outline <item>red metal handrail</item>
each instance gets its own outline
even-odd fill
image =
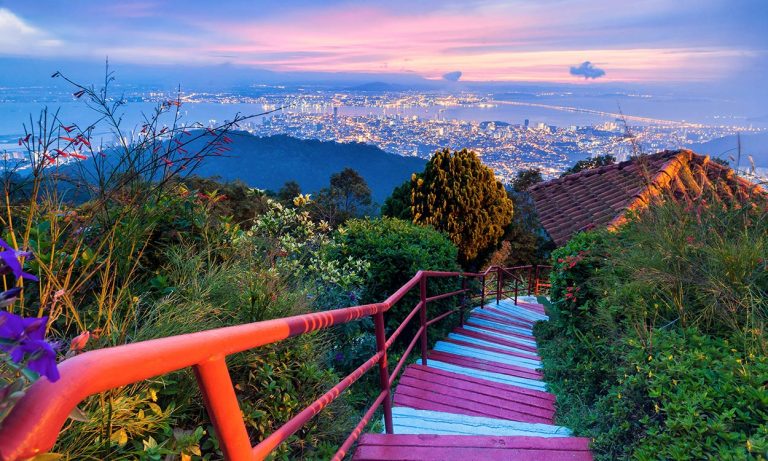
[[[482,279],[481,305],[485,304],[485,279],[495,273],[498,282],[497,299],[503,294],[503,274],[509,270],[494,266],[481,273],[421,271],[383,302],[271,320],[158,339],[91,351],[69,359],[59,364],[60,380],[53,384],[43,378],[34,383],[0,426],[0,460],[9,461],[25,459],[50,450],[71,411],[88,396],[193,366],[203,399],[224,456],[229,460],[263,459],[375,365],[379,367],[381,392],[332,459],[341,460],[360,435],[379,407],[383,407],[386,431],[393,434],[391,388],[416,343],[420,342],[423,365],[427,365],[428,326],[458,311],[462,323],[470,289],[466,283],[468,278]],[[225,360],[226,356],[276,342],[294,336],[357,320],[365,317],[374,317],[377,352],[332,388],[255,446],[251,445]],[[384,313],[418,285],[420,300],[388,339],[385,332]],[[387,361],[387,351],[418,313],[420,326],[390,376]],[[429,278],[460,278],[462,289],[427,297],[427,282]],[[428,321],[426,317],[428,302],[461,295],[461,305]]]

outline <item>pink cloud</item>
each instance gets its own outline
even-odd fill
[[[89,24],[60,29],[72,44],[63,52],[101,58],[107,55],[114,59],[149,64],[213,64],[225,62],[283,71],[358,72],[413,72],[428,78],[439,78],[447,72],[462,70],[462,80],[578,81],[568,73],[571,67],[588,60],[608,72],[600,81],[697,80],[721,78],[729,72],[738,72],[745,60],[743,50],[685,39],[681,42],[648,33],[648,25],[674,8],[674,2],[652,0],[634,8],[617,8],[613,0],[538,2],[482,2],[465,5],[436,1],[432,8],[418,8],[417,13],[404,6],[327,5],[319,1],[315,6],[272,11],[253,6],[249,14],[218,13],[214,7],[206,15],[192,8],[171,15],[159,13],[165,8],[152,0],[122,5],[104,5],[99,11],[115,19],[126,19],[124,27],[98,20],[102,14],[93,16]],[[155,15],[162,21],[133,20]]]

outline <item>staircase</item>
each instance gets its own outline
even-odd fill
[[[571,437],[569,429],[553,425],[554,395],[548,394],[539,369],[541,365],[531,328],[534,322],[546,318],[543,307],[521,293],[537,294],[548,266],[490,267],[480,273],[433,271],[418,271],[410,280],[382,302],[268,320],[89,351],[59,363],[60,379],[56,382],[38,379],[17,402],[0,426],[0,461],[21,461],[51,450],[73,410],[87,397],[115,388],[192,367],[224,459],[231,461],[265,460],[281,445],[371,369],[378,368],[381,390],[331,460],[342,461],[357,442],[356,460],[591,460],[587,439]],[[279,427],[252,445],[226,361],[227,356],[297,336],[364,319],[373,319],[377,349],[375,354]],[[410,293],[418,294],[419,300],[394,331],[387,332],[384,315]],[[462,325],[428,351],[429,326],[451,315],[458,315]],[[397,363],[390,368],[388,351],[410,324],[419,327]],[[386,434],[361,434],[378,410],[383,409]],[[426,313],[432,302],[453,298],[451,308],[429,320]],[[454,291],[432,293],[429,282],[436,279],[451,281]],[[421,350],[421,364],[407,365],[412,350]],[[485,307],[472,309],[467,322],[463,320],[474,299]],[[488,297],[495,298],[496,302],[486,306]]]
[[[533,322],[547,319],[543,307],[532,297],[520,297],[516,305],[511,299],[475,308],[466,322],[437,344],[427,355],[427,365],[418,364],[408,365],[395,390],[392,412],[394,434],[365,434],[360,437],[353,459],[361,461],[386,460],[461,460],[504,460],[579,461],[592,459],[587,438],[572,437],[569,428],[553,425],[555,396],[547,392],[540,369],[541,365],[532,331]]]

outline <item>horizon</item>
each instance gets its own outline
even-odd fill
[[[743,80],[743,72],[766,71],[768,40],[762,22],[768,15],[768,3],[752,0],[735,4],[721,0],[670,2],[648,1],[634,4],[631,12],[605,0],[582,2],[559,0],[538,3],[486,1],[454,2],[390,2],[385,6],[339,0],[316,5],[311,2],[292,3],[288,6],[265,3],[228,2],[212,8],[205,2],[166,2],[144,1],[127,4],[104,4],[92,1],[27,3],[16,1],[0,2],[0,56],[35,61],[55,60],[98,63],[108,56],[114,62],[160,68],[176,65],[211,67],[225,65],[283,73],[322,73],[404,75],[427,80],[585,84],[602,83],[694,83],[719,84]]]

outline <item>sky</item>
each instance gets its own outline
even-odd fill
[[[768,67],[768,0],[543,0],[515,1],[391,0],[378,2],[333,0],[311,1],[176,0],[96,1],[0,1],[0,58],[86,62],[102,62],[107,55],[112,62],[150,66],[206,66],[229,65],[280,72],[319,72],[411,75],[426,79],[455,79],[459,71],[461,81],[549,82],[587,84],[601,82],[653,83],[657,82],[708,83],[741,85],[764,80]]]

